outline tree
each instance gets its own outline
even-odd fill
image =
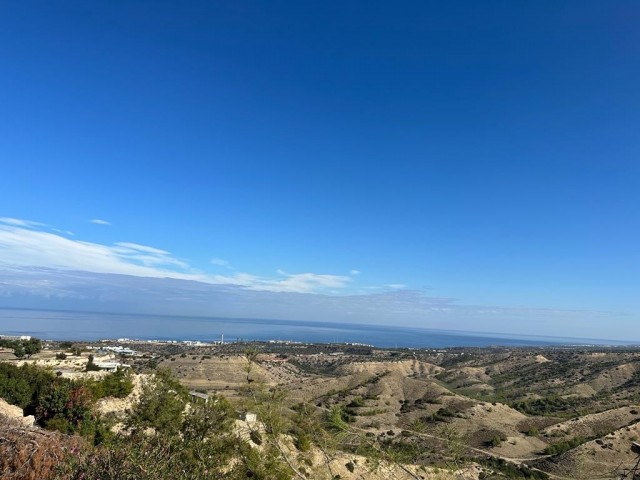
[[[133,381],[129,371],[121,368],[118,368],[116,372],[106,376],[102,379],[103,395],[118,398],[126,398],[133,390]]]
[[[206,403],[200,403],[192,404],[188,412],[185,416],[181,430],[186,440],[192,440],[201,442],[214,434],[229,433],[231,430],[236,418],[235,411],[229,402],[223,397],[216,395],[211,395]]]
[[[464,452],[466,448],[463,437],[460,433],[454,426],[447,424],[440,429],[439,436],[444,439],[447,455],[448,455],[451,468],[457,470],[461,467],[464,457]]]
[[[24,351],[28,359],[33,355],[40,352],[42,348],[42,343],[40,339],[35,338],[31,338],[23,343]]]
[[[32,355],[40,352],[42,348],[42,343],[40,339],[35,338],[31,338],[27,340],[14,340],[0,339],[0,347],[11,348],[14,350],[14,354],[17,358],[21,358],[25,357],[30,358]]]
[[[86,372],[93,371],[98,371],[101,369],[94,362],[94,357],[91,353],[88,358],[88,361],[86,365],[85,370]]]
[[[182,426],[183,414],[188,397],[188,392],[173,375],[170,369],[163,368],[156,370],[155,374],[147,380],[143,386],[141,396],[131,413],[127,426],[131,429],[136,430],[152,428],[159,432],[174,433],[179,432]]]
[[[41,393],[50,388],[55,380],[55,378],[51,372],[33,365],[26,364],[19,367],[11,364],[0,362],[0,397],[12,404],[17,405],[25,410],[25,414],[29,415],[34,414],[35,406]]]
[[[82,428],[84,423],[93,424],[94,419],[92,394],[85,386],[75,385],[68,381],[57,380],[44,392],[40,395],[36,409],[36,414],[40,423],[46,427],[70,434],[75,432]]]
[[[21,344],[19,344],[15,346],[14,351],[14,355],[18,358],[23,358],[25,355],[25,350],[23,345]]]
[[[249,377],[257,358],[258,351],[255,347],[251,346],[244,349],[244,354],[247,361],[247,365],[245,367],[247,383],[251,383],[253,380]]]

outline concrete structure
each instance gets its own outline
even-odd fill
[[[204,401],[204,403],[208,403],[209,399],[209,395],[207,394],[195,391],[189,391],[190,396],[192,401]]]
[[[121,362],[103,362],[99,363],[94,364],[102,370],[104,370],[110,372],[116,372],[118,368],[130,368],[130,365],[119,363]]]

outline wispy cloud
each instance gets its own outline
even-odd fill
[[[75,234],[75,233],[69,230],[63,230],[55,228],[52,228],[52,231],[63,234],[71,236],[74,236]]]
[[[352,279],[346,276],[324,274],[308,273],[290,274],[281,270],[276,271],[282,278],[270,279],[256,279],[252,288],[255,290],[263,290],[281,292],[289,292],[310,293],[316,291],[339,289],[345,288]]]
[[[111,226],[111,222],[101,219],[91,219],[90,222],[91,223],[99,225]]]
[[[216,266],[231,268],[231,267],[230,263],[226,260],[219,258],[215,257],[211,259],[210,263]]]
[[[155,277],[171,277],[189,279],[198,278],[192,272],[175,270],[176,260],[168,254],[153,251],[152,247],[145,251],[120,245],[110,246],[67,238],[53,232],[12,225],[0,225],[0,260],[4,263],[13,265],[55,268],[59,269],[88,271],[102,273],[118,273],[131,275]]]
[[[9,217],[0,217],[0,223],[4,224],[9,225],[26,228],[34,228],[43,227],[47,225],[39,222],[22,219],[18,219]]]
[[[350,270],[349,274],[353,276],[361,275],[360,274],[361,272],[359,270],[353,269],[351,270]]]
[[[115,245],[121,249],[119,250],[126,253],[135,252],[142,252],[147,253],[152,255],[165,256],[171,255],[167,251],[152,247],[129,242],[117,242]]]
[[[31,229],[41,229],[45,230],[48,229],[51,231],[70,236],[74,236],[76,234],[69,230],[65,230],[56,228],[44,223],[24,219],[20,219],[8,217],[0,217],[0,226],[1,224]]]
[[[188,271],[190,266],[185,262],[175,258],[167,251],[152,247],[129,242],[117,242],[111,249],[122,258],[137,262],[149,267],[162,266],[173,266]]]
[[[234,271],[228,262],[221,259],[215,259],[211,262],[231,269],[228,275],[213,274],[196,269],[187,262],[162,249],[132,242],[118,242],[112,245],[108,245],[68,238],[59,234],[60,230],[48,227],[38,222],[3,217],[0,221],[0,260],[3,264],[26,267],[40,267],[101,273],[114,273],[146,277],[169,278],[238,286],[248,290],[299,293],[325,293],[343,289],[352,281],[351,277],[339,275],[312,273],[289,273],[279,270],[276,275],[269,277]]]

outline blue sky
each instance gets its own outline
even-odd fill
[[[385,295],[401,290],[421,298],[446,298],[461,308],[439,324],[425,311],[406,318],[403,323],[466,329],[472,305],[518,312],[510,320],[484,318],[480,327],[521,333],[539,320],[527,312],[561,311],[552,323],[542,322],[534,333],[579,336],[581,327],[592,335],[639,338],[640,128],[640,5],[636,2],[322,2],[126,2],[31,2],[5,4],[0,15],[0,217],[0,260],[7,268],[19,266],[185,278],[252,290],[334,296]],[[309,317],[312,300],[297,303],[293,317]],[[611,316],[606,328],[596,326],[602,313]],[[574,323],[575,311],[584,312],[584,326]]]

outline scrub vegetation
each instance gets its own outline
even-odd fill
[[[628,445],[640,436],[640,417],[635,382],[640,361],[640,353],[634,350],[526,349],[460,349],[420,351],[372,349],[348,351],[342,346],[243,344],[196,347],[142,343],[134,346],[137,356],[109,354],[110,362],[126,362],[131,367],[111,373],[91,371],[86,365],[104,363],[104,345],[50,345],[30,360],[18,359],[5,349],[0,366],[0,397],[34,418],[37,428],[4,425],[0,429],[0,473],[7,479],[39,478],[43,479],[245,479],[349,479],[550,478],[580,472],[610,472],[634,461]],[[90,362],[88,351],[100,356],[100,363]],[[553,364],[569,360],[562,368]]]

